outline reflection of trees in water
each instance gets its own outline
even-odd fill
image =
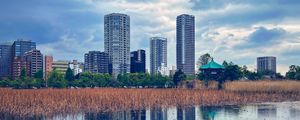
[[[222,110],[224,110],[222,111],[231,115],[238,116],[240,114],[241,108],[242,107],[236,106],[202,106],[201,108],[200,106],[201,115],[203,120],[214,120],[216,115],[217,115],[217,113],[221,111]]]
[[[22,116],[17,116],[6,113],[0,113],[0,120],[42,120],[46,118],[42,116],[36,116],[28,117],[24,116],[20,117]]]
[[[260,107],[259,105],[257,109],[258,117],[259,118],[275,118],[277,115],[277,110],[276,106],[272,105],[260,105]]]
[[[85,113],[85,119],[88,120],[145,120],[146,118],[146,111],[144,110],[130,110],[128,111],[113,112],[109,112],[93,113]]]
[[[182,120],[195,120],[200,117],[201,120],[227,119],[239,119],[239,115],[240,116],[256,119],[274,119],[282,117],[286,119],[299,119],[300,115],[300,108],[296,106],[293,106],[289,104],[289,106],[264,105],[246,106],[242,107],[238,106],[220,106],[218,107],[214,106],[206,107],[202,106],[192,107],[184,107],[162,108],[158,107],[145,110],[131,110],[115,112],[86,113],[82,114],[73,114],[61,115],[61,114],[53,116],[44,116],[24,117],[16,116],[5,113],[0,113],[0,120],[39,120],[62,119],[76,119],[95,120],[147,120],[164,120],[169,120],[173,119]]]
[[[202,106],[200,107],[202,118],[204,120],[214,120],[215,117],[217,113],[221,108],[222,107],[207,106]]]
[[[238,116],[240,114],[241,108],[240,106],[223,106],[223,108],[225,111],[225,112],[235,116]]]

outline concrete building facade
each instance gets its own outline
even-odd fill
[[[65,73],[67,70],[69,66],[69,61],[63,60],[59,60],[57,61],[53,61],[52,65],[52,69],[55,70],[56,70],[60,73],[65,74]]]
[[[27,66],[26,65],[26,70],[27,74],[29,77],[33,77],[35,73],[37,73],[39,71],[43,71],[43,57],[42,53],[38,50],[34,49],[35,50],[31,50],[25,53],[24,56],[23,56]]]
[[[116,13],[112,13],[104,16],[104,46],[105,50],[104,52],[108,53],[109,57],[110,65],[109,65],[112,75],[116,77],[119,74],[129,73],[130,71],[130,18],[129,16],[125,14]]]
[[[84,71],[86,71],[94,73],[109,73],[109,55],[107,53],[98,51],[89,51],[89,53],[86,53],[84,59]]]
[[[69,68],[73,71],[74,75],[76,75],[83,72],[83,68],[82,70],[81,65],[83,63],[78,62],[77,60],[73,60],[73,61],[69,63]]]
[[[14,42],[12,46],[11,63],[12,61],[11,68],[11,74],[14,79],[18,77],[19,77],[20,74],[22,69],[26,67],[26,60],[24,60],[24,56],[26,52],[37,49],[36,48],[36,43],[29,40],[17,39],[19,40],[14,41]]]
[[[178,16],[177,15],[176,24],[176,63],[177,69],[181,69],[185,74],[191,75],[195,74],[195,17],[192,15],[183,14]]]
[[[146,54],[145,50],[140,49],[140,50],[135,51],[131,52],[131,56],[130,61],[131,59],[131,65],[130,69],[131,73],[145,73],[146,71]]]
[[[160,73],[161,68],[163,68],[167,67],[167,38],[159,37],[154,37],[150,38],[150,74],[156,74]]]
[[[1,45],[0,46],[0,77],[9,77],[11,75],[11,71],[12,65],[11,67],[12,62],[10,61],[12,61],[11,57],[12,53],[11,54],[12,46],[13,45],[9,45],[3,44]]]
[[[44,75],[45,79],[47,79],[52,71],[53,70],[52,67],[53,60],[53,56],[46,55],[44,58]]]
[[[278,72],[276,70],[276,57],[270,56],[266,56],[264,57],[258,57],[257,60],[257,72],[259,72],[272,71],[274,73]]]

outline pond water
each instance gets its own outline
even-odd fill
[[[198,106],[182,108],[175,107],[167,108],[157,108],[141,110],[132,110],[116,112],[96,113],[85,113],[73,115],[61,115],[50,118],[48,117],[38,118],[38,119],[53,120],[51,119],[58,120],[117,120],[300,120],[300,102],[284,102],[280,103],[273,103],[255,104],[243,106],[226,106],[210,107]],[[31,119],[35,119],[37,118],[29,118]],[[13,118],[11,117],[5,117],[8,118]]]

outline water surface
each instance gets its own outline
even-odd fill
[[[140,110],[131,110],[115,112],[90,113],[83,113],[71,115],[58,115],[54,117],[42,117],[22,118],[25,119],[29,119],[36,120],[34,119],[50,120],[54,119],[55,120],[63,120],[61,119],[68,120],[300,120],[300,102],[283,102],[281,103],[270,103],[256,104],[241,106],[235,106],[237,105],[229,106],[209,106],[211,107],[199,106],[188,107],[182,108],[178,107],[164,108],[155,108]],[[0,117],[2,119],[14,119],[14,116],[6,116],[2,114]]]

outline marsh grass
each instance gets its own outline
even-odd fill
[[[292,101],[300,101],[300,95],[299,88],[294,86],[294,82],[285,84],[279,83],[273,84],[278,88],[277,84],[290,86],[288,87],[279,87],[280,91],[274,92],[273,87],[261,91],[253,89],[251,84],[234,82],[226,84],[226,90],[200,89],[132,89],[110,88],[80,89],[49,89],[27,90],[4,89],[0,89],[0,114],[7,114],[15,116],[52,116],[60,114],[69,114],[84,113],[88,112],[92,113],[103,112],[119,111],[131,109],[135,110],[149,108],[160,107],[183,106],[205,105],[206,106],[237,105],[243,105],[249,103],[271,102]],[[266,84],[259,84],[255,86],[257,87],[263,88],[271,83],[262,82]],[[289,87],[295,88],[295,91],[291,91]],[[238,87],[233,85],[243,85],[243,87]],[[258,91],[260,92],[247,92],[249,91]],[[251,87],[246,87],[246,85],[250,85]],[[273,92],[267,91],[272,89]]]
[[[300,92],[300,81],[284,80],[277,81],[265,80],[261,80],[257,81],[239,81],[229,82],[225,83],[225,89],[230,91],[243,92]]]

